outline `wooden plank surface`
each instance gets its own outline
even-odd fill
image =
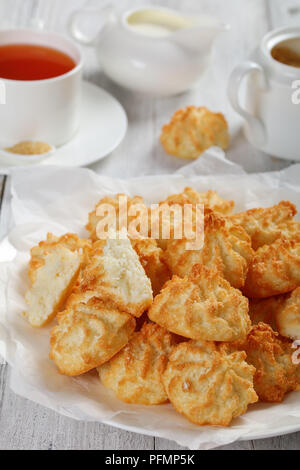
[[[212,67],[196,90],[171,98],[149,99],[124,90],[109,81],[102,73],[93,50],[84,48],[85,66],[85,78],[111,92],[125,107],[129,120],[129,130],[124,142],[109,158],[91,166],[94,170],[105,174],[126,177],[136,175],[173,172],[184,163],[164,154],[158,142],[161,127],[175,110],[188,104],[205,105],[214,110],[223,111],[229,120],[232,136],[232,144],[227,156],[250,172],[276,170],[286,166],[290,163],[264,155],[250,147],[243,137],[240,120],[232,110],[226,98],[227,79],[234,65],[247,57],[259,40],[270,28],[288,24],[299,24],[300,2],[287,0],[186,0],[147,0],[154,5],[161,4],[179,9],[212,14],[231,24],[231,32],[217,40]],[[61,416],[47,409],[15,395],[9,388],[9,368],[0,357],[0,449],[151,449],[164,450],[181,448],[171,441],[121,431],[112,427],[95,423],[78,422]],[[86,1],[80,0],[0,0],[0,16],[3,20],[0,27],[7,25],[26,26],[32,18],[44,18],[47,28],[66,33],[66,21],[70,12],[86,4],[91,7],[102,3],[97,0]],[[234,443],[223,448],[240,450],[257,449],[300,449],[300,432],[289,435],[265,440]],[[1,207],[0,240],[6,234],[9,227],[9,181],[7,179]],[[122,0],[122,8],[133,7],[144,3],[138,0]],[[5,180],[0,176],[0,195]]]

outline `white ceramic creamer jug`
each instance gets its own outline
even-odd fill
[[[113,7],[108,6],[100,10],[83,10],[75,12],[71,17],[69,27],[72,36],[81,43],[95,46],[98,57],[106,74],[115,82],[125,87],[136,91],[159,95],[171,95],[185,91],[196,83],[207,66],[213,42],[216,36],[221,32],[227,30],[228,26],[216,19],[205,16],[193,16],[162,7],[143,7],[118,14]],[[80,27],[80,21],[87,15],[98,15],[102,26],[95,38],[91,38],[84,34]]]

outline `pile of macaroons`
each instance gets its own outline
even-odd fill
[[[57,237],[51,234],[31,250],[29,271],[30,287],[26,295],[27,311],[24,315],[33,327],[41,327],[56,317],[57,323],[51,331],[50,354],[60,373],[75,376],[97,368],[102,384],[112,390],[119,399],[131,404],[158,405],[170,401],[176,410],[197,425],[229,425],[234,418],[246,412],[249,405],[258,401],[281,402],[287,392],[299,389],[300,371],[293,341],[300,338],[300,222],[295,221],[296,208],[292,203],[283,201],[273,207],[253,209],[242,213],[233,213],[235,203],[223,199],[214,191],[200,193],[188,187],[181,193],[170,196],[159,205],[190,204],[195,212],[198,204],[204,204],[204,245],[199,249],[187,249],[187,240],[174,238],[176,219],[171,219],[170,239],[158,238],[131,239],[126,236],[98,240],[96,227],[103,219],[100,205],[111,204],[118,212],[120,195],[102,198],[89,215],[88,225],[89,239],[80,239],[75,233]],[[135,203],[145,205],[141,197],[126,197],[126,211]],[[128,224],[135,217],[128,216]]]

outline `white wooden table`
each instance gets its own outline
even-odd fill
[[[92,49],[85,49],[85,78],[105,88],[118,98],[126,109],[129,120],[129,129],[125,140],[109,158],[92,166],[95,171],[105,174],[126,177],[148,174],[173,172],[181,166],[184,162],[165,155],[158,142],[161,126],[176,109],[189,104],[206,105],[213,110],[224,112],[229,120],[232,136],[232,144],[227,156],[251,172],[276,170],[288,166],[290,162],[278,160],[261,154],[249,146],[240,130],[240,120],[231,109],[226,97],[226,86],[229,73],[235,64],[246,58],[266,31],[275,27],[290,24],[300,24],[300,0],[184,0],[147,0],[148,4],[168,6],[181,9],[212,14],[231,24],[232,29],[217,40],[212,67],[198,88],[190,93],[170,98],[154,99],[145,98],[126,91],[113,84],[102,74]],[[140,449],[180,449],[175,443],[164,439],[158,439],[123,431],[96,423],[77,422],[59,415],[49,410],[17,396],[10,391],[9,384],[10,369],[0,357],[0,449],[125,449],[129,450]],[[88,2],[81,0],[0,0],[0,21],[8,25],[21,26],[28,25],[30,18],[41,17],[46,20],[47,27],[62,32],[66,32],[66,21],[71,11],[87,3],[91,6],[104,4],[103,0],[95,0]],[[291,435],[269,439],[237,443],[224,447],[228,449],[300,449],[300,432]],[[1,218],[0,239],[8,231],[9,180],[0,176],[1,204]],[[123,0],[117,4],[125,8],[140,5],[144,1],[132,0]]]

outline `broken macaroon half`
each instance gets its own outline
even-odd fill
[[[31,325],[35,327],[41,327],[51,321],[62,308],[76,281],[79,274],[80,269],[86,261],[89,252],[91,248],[91,242],[88,240],[80,239],[76,234],[66,234],[60,237],[57,237],[49,233],[46,241],[41,242],[36,246],[31,249],[31,256],[28,273],[30,281],[30,287],[25,296],[25,300],[28,307],[24,315]]]

